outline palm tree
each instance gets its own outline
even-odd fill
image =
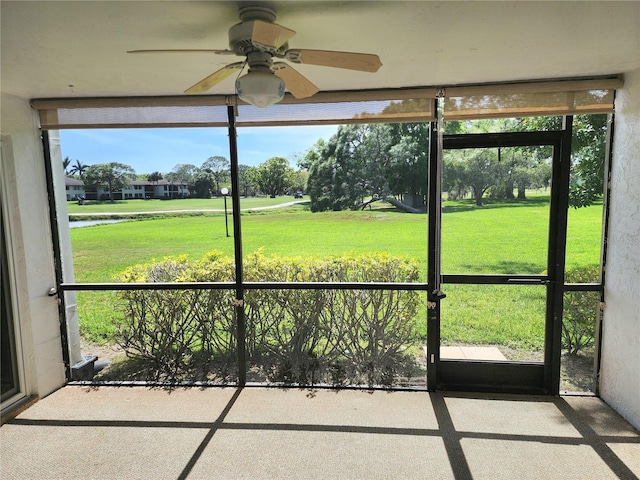
[[[80,161],[76,159],[74,164],[71,168],[69,172],[69,173],[73,174],[77,174],[81,179],[83,179],[85,171],[86,171],[89,166],[90,165],[84,164]]]
[[[151,182],[155,182],[156,186],[158,182],[158,181],[164,178],[161,172],[156,171],[148,175],[147,176],[147,180]]]
[[[71,163],[71,159],[67,156],[62,160],[63,166],[64,171],[65,175],[69,173],[67,169]]]
[[[157,187],[159,181],[162,180],[162,174],[159,172],[154,172],[147,175],[147,180],[156,185]],[[153,192],[153,197],[156,198],[156,193],[155,188]],[[171,195],[173,199],[173,192],[171,192]]]

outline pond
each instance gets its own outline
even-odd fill
[[[102,224],[107,224],[118,223],[126,221],[121,219],[113,220],[104,219],[102,220],[98,220],[76,221],[69,221],[69,228],[78,228],[97,225]]]

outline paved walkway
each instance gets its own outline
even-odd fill
[[[102,215],[106,216],[125,215],[148,215],[172,213],[212,212],[224,212],[224,209],[181,209],[179,210],[167,210],[149,211],[129,212],[125,211],[121,212],[104,212],[82,213],[70,213],[69,216],[79,217],[86,216],[95,216]],[[257,207],[241,208],[241,211],[262,210],[277,209],[287,207],[306,202],[307,201],[294,201],[273,205]],[[229,212],[231,212],[232,208],[228,208]]]
[[[507,359],[497,347],[462,346],[440,346],[440,354],[441,358],[452,359],[463,359],[488,360],[505,361]]]

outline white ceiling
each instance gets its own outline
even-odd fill
[[[384,66],[375,74],[308,65],[295,67],[324,91],[417,86],[439,86],[525,80],[563,78],[616,74],[640,68],[640,1],[614,2],[429,2],[413,1],[341,2],[300,1],[269,3],[277,9],[277,22],[298,32],[290,41],[290,47],[378,53]],[[241,2],[143,1],[1,1],[1,86],[3,92],[25,98],[161,95],[180,95],[188,87],[238,57],[197,54],[168,54],[130,55],[125,52],[132,49],[207,48],[228,48],[227,28],[238,22],[237,10]],[[209,91],[213,94],[233,94],[233,76]]]

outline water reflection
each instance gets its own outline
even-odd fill
[[[123,222],[127,220],[120,219],[114,220],[110,220],[104,219],[106,220],[98,220],[76,221],[69,221],[69,228],[77,228],[97,225],[102,224],[109,224]]]

